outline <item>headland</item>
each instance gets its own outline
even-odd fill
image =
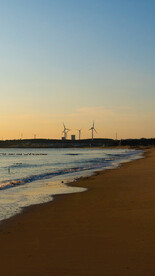
[[[53,139],[29,139],[9,140],[0,140],[0,148],[75,148],[94,147],[113,147],[126,146],[128,147],[155,146],[155,138],[151,138],[131,139],[126,139],[116,140],[108,138],[97,138],[93,139],[87,139],[73,140],[65,139],[67,140]]]

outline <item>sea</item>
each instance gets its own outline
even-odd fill
[[[80,177],[84,177],[92,175],[97,171],[117,168],[123,163],[138,159],[143,157],[143,153],[141,150],[121,149],[95,149],[91,148],[85,149],[42,149],[12,149],[0,149],[0,221],[5,220],[21,212],[26,207],[51,201],[54,199],[54,195],[82,192],[86,191],[85,187],[73,187],[68,186],[67,183],[78,180]]]

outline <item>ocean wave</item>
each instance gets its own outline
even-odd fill
[[[64,155],[74,156],[81,155],[83,154],[79,153],[65,153]]]
[[[131,152],[126,152],[118,154],[113,153],[109,155],[110,154],[106,154],[104,158],[84,159],[80,160],[76,160],[75,164],[73,166],[73,162],[69,162],[66,164],[68,168],[63,168],[65,163],[59,163],[62,167],[61,169],[57,169],[57,165],[55,168],[55,171],[50,172],[46,172],[39,174],[30,175],[26,177],[19,179],[6,180],[2,182],[0,182],[0,190],[2,190],[15,187],[20,185],[24,185],[34,181],[48,179],[52,178],[52,177],[81,172],[86,171],[102,169],[109,167],[113,167],[116,166],[122,162],[124,162],[121,160],[130,160],[139,153],[141,153],[141,151],[133,151]],[[33,167],[38,167],[42,165],[43,164],[30,164],[16,163],[11,166],[6,168],[18,168],[22,167],[23,169],[24,165],[26,168]],[[53,169],[54,165],[59,164],[57,163],[51,163],[53,164],[47,163],[49,164],[44,164],[45,168],[49,166],[48,170]]]
[[[97,165],[96,166],[94,161],[94,166],[92,166],[91,162],[89,162],[90,164],[85,165],[87,166],[74,167],[60,170],[53,172],[45,173],[37,175],[31,175],[27,177],[20,179],[10,180],[1,182],[0,185],[0,190],[2,190],[15,187],[20,185],[24,185],[29,183],[33,181],[40,180],[48,179],[57,176],[59,176],[83,171],[97,169],[103,167],[103,162],[96,162],[99,164]],[[106,167],[105,164],[104,167]]]

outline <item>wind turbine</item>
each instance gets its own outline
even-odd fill
[[[83,129],[77,129],[77,130],[79,133],[79,139],[80,141],[81,134],[81,130]]]
[[[71,130],[67,128],[66,129],[64,122],[63,124],[64,130],[61,132],[64,134],[64,138],[67,139],[67,133]]]
[[[93,124],[92,127],[88,130],[90,131],[91,129],[92,133],[92,142],[93,140],[93,132],[95,131],[97,133],[96,129],[94,127],[94,122],[93,120]]]

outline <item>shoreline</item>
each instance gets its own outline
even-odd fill
[[[0,254],[1,262],[1,271],[2,275],[35,275],[39,276],[48,275],[88,276],[105,275],[103,276],[129,275],[136,276],[149,275],[153,276],[155,272],[154,257],[155,259],[154,234],[155,225],[154,218],[155,214],[154,191],[154,174],[155,148],[145,151],[145,158],[122,164],[120,168],[102,171],[92,176],[80,179],[76,182],[68,184],[71,185],[89,188],[86,193],[81,193],[58,195],[54,197],[54,202],[50,202],[28,207],[21,213],[0,224],[0,234],[1,250]]]
[[[86,190],[75,192],[58,194],[50,195],[51,199],[50,201],[37,203],[38,204],[32,204],[28,206],[22,207],[21,206],[21,211],[7,218],[0,221],[0,226],[4,224],[7,224],[9,220],[15,220],[13,219],[25,213],[26,212],[31,212],[31,209],[33,212],[33,208],[37,208],[44,205],[54,203],[57,198],[57,197],[70,195],[71,194],[87,192],[90,187],[89,186],[87,187],[79,185],[79,182],[87,180],[89,181],[91,178],[99,175],[109,170],[114,170],[118,169],[122,167],[126,164],[136,161],[143,158],[146,158],[147,152],[147,150],[137,148],[137,149],[134,150],[141,150],[142,153],[141,154],[142,156],[136,159],[126,161],[122,163],[119,163],[116,167],[114,166],[109,168],[105,168],[94,171],[91,175],[86,176],[82,176],[75,178],[72,180],[68,182],[63,182],[65,186],[76,188],[79,188],[84,189]],[[132,148],[128,147],[110,147],[108,148],[115,149],[131,149],[132,151]]]

